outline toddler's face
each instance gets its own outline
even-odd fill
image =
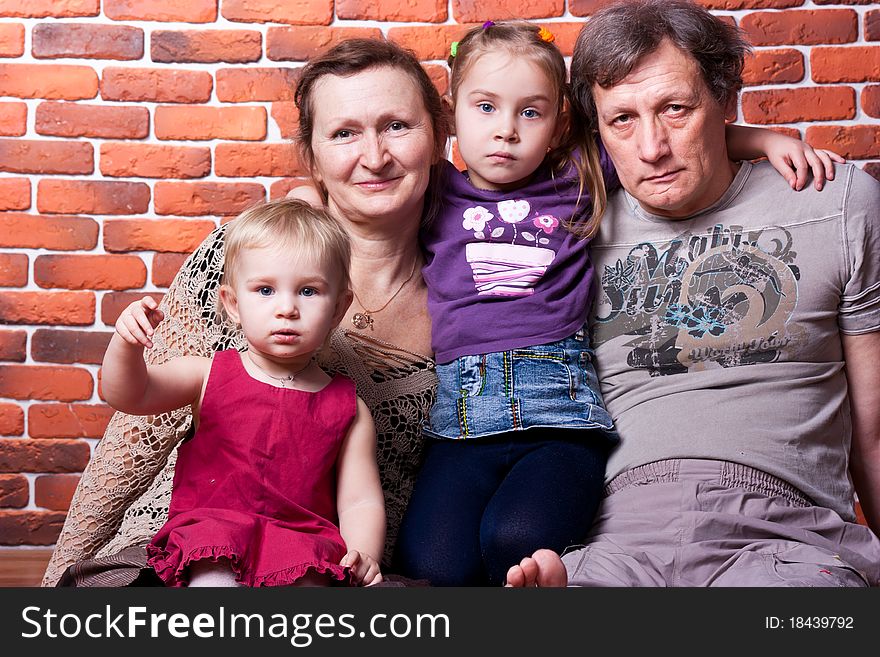
[[[506,52],[490,52],[481,55],[470,65],[457,91],[455,102],[455,128],[461,157],[467,165],[470,179],[474,186],[483,189],[503,191],[523,186],[542,163],[549,149],[558,142],[563,125],[559,112],[557,92],[552,81],[537,64],[525,58],[515,58]]]
[[[351,301],[350,290],[340,288],[340,276],[317,258],[309,254],[269,247],[243,249],[229,292],[223,297],[226,310],[234,320],[240,323],[250,349],[254,353],[272,360],[308,360],[323,344],[328,334],[338,323]]]

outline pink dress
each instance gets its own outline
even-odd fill
[[[336,505],[336,463],[340,447],[356,415],[356,390],[352,380],[338,375],[322,390],[314,393],[271,386],[252,378],[246,371],[236,350],[215,353],[200,412],[200,423],[194,437],[180,445],[168,520],[147,547],[148,563],[168,586],[186,586],[188,565],[197,560],[229,558],[240,582],[248,586],[278,586],[291,584],[311,570],[339,580],[348,580],[347,568],[338,565],[347,550],[338,528]]]

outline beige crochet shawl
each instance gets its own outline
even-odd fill
[[[141,417],[115,413],[75,492],[68,515],[44,577],[43,586],[54,585],[66,567],[80,560],[111,555],[125,548],[147,543],[167,519],[177,447],[191,428],[191,411],[189,406],[168,414]],[[431,359],[338,327],[331,336],[330,347],[322,351],[319,360],[324,369],[351,377],[356,383],[358,393],[372,411],[378,436],[378,460],[385,497],[388,527],[384,562],[387,564],[420,461],[422,443],[421,428],[432,403],[437,381]],[[215,230],[185,262],[160,305],[167,316],[154,337],[154,348],[147,352],[148,363],[160,363],[177,356],[189,354],[207,355],[226,348],[244,349],[245,343],[240,331],[218,309],[218,293],[223,262],[224,226]]]

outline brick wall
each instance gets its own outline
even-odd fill
[[[463,32],[462,24],[519,16],[547,23],[568,56],[584,18],[606,2],[591,0],[287,0],[0,0],[0,325],[0,546],[51,545],[57,539],[75,485],[111,413],[100,397],[98,367],[118,313],[132,298],[166,288],[185,257],[218,222],[260,199],[282,196],[303,174],[290,144],[296,118],[291,94],[303,61],[312,53],[346,37],[385,34],[417,51],[440,90],[446,89],[448,44]],[[757,49],[748,66],[739,119],[749,124],[782,126],[818,146],[835,149],[880,178],[880,7],[864,0],[703,0],[702,4],[742,25]]]

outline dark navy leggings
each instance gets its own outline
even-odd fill
[[[433,586],[478,586],[503,584],[508,568],[541,547],[561,551],[570,545],[583,543],[601,499],[606,464],[610,442],[602,432],[567,429],[535,428],[491,438],[456,440],[428,440],[424,462],[400,529],[392,571],[414,579],[428,579]]]

